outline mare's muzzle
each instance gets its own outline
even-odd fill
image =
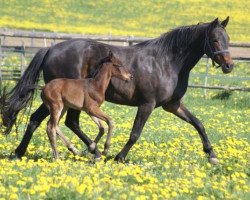
[[[229,64],[231,63],[225,63],[221,65],[221,70],[222,68],[223,73],[229,73],[233,70],[234,66],[234,63]]]

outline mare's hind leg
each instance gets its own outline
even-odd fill
[[[89,146],[92,142],[92,140],[85,134],[81,131],[79,124],[79,120],[80,112],[82,111],[71,109],[69,108],[67,112],[66,121],[65,120],[65,125],[77,135],[85,144],[89,147]],[[101,154],[97,147],[95,150],[91,152],[91,153],[95,154],[95,158],[100,158],[101,156]]]
[[[96,145],[99,141],[103,135],[105,130],[105,129],[101,121],[102,120],[100,120],[97,118],[93,116],[91,116],[92,120],[96,123],[99,129],[99,132],[92,144],[89,146],[90,151],[94,151],[96,147]]]
[[[114,123],[111,118],[102,112],[99,107],[95,106],[93,106],[87,111],[89,111],[88,114],[92,117],[94,116],[95,117],[106,122],[108,126],[108,132],[106,140],[104,147],[103,155],[107,155],[108,151],[109,147],[110,149],[110,144],[111,140],[112,132],[114,125]]]
[[[191,113],[189,111],[180,101],[176,102],[168,103],[167,105],[163,106],[163,109],[177,116],[183,120],[189,123],[195,127],[199,134],[203,144],[203,148],[204,152],[208,154],[209,158],[209,160],[212,164],[216,164],[218,163],[218,159],[217,159],[209,140],[205,131],[205,129],[202,123]]]
[[[15,150],[15,155],[17,158],[21,158],[25,153],[27,149],[29,143],[32,137],[33,133],[45,118],[49,115],[49,111],[45,105],[46,104],[42,104],[31,116],[29,122],[29,123],[23,137],[21,142],[17,148]]]
[[[120,153],[116,155],[115,160],[121,162],[123,162],[129,151],[139,138],[143,128],[148,118],[152,112],[155,107],[155,102],[149,102],[151,103],[146,103],[139,106],[138,109],[131,133],[130,132],[130,137],[128,141],[120,152]]]

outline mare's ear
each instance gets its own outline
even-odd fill
[[[215,28],[219,23],[219,21],[217,17],[216,19],[211,22],[210,25],[211,28]]]
[[[110,49],[108,57],[111,59],[114,57],[112,51]]]
[[[221,22],[221,25],[225,28],[227,25],[229,21],[229,15],[225,20]]]

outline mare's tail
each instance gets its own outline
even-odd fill
[[[38,81],[40,73],[43,64],[46,59],[46,56],[48,52],[49,48],[43,48],[38,51],[34,57],[26,70],[20,79],[15,87],[9,92],[8,93],[4,87],[1,92],[0,102],[0,106],[2,121],[4,126],[6,127],[5,132],[6,135],[9,134],[16,120],[18,114],[27,104],[32,98],[34,94],[35,88],[35,87],[31,88],[30,85],[35,85]]]

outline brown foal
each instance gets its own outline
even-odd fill
[[[68,108],[72,108],[78,110],[84,110],[99,127],[99,132],[94,141],[89,147],[90,151],[94,151],[98,142],[104,134],[104,127],[101,121],[102,120],[106,122],[108,126],[108,132],[104,148],[103,154],[107,154],[110,144],[111,137],[114,124],[111,118],[102,112],[99,108],[105,99],[105,93],[110,81],[113,76],[126,81],[132,79],[132,76],[128,70],[122,66],[122,62],[113,56],[112,52],[109,52],[109,56],[100,60],[99,70],[94,78],[84,79],[68,79],[64,78],[51,80],[42,90],[41,96],[44,103],[48,108],[50,112],[50,118],[47,125],[47,132],[53,151],[54,159],[58,159],[59,155],[57,150],[56,135],[57,134],[70,151],[77,155],[79,155],[77,150],[63,134],[59,128],[58,124],[60,119]]]

